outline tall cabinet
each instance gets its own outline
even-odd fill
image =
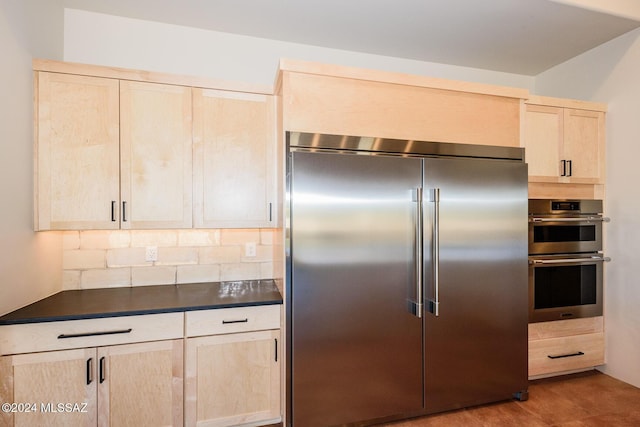
[[[605,199],[605,116],[607,108],[605,104],[566,99],[532,96],[523,103],[522,141],[529,169],[529,198],[552,199]],[[591,317],[529,324],[529,374],[532,378],[555,375],[589,369],[605,363],[604,316]]]

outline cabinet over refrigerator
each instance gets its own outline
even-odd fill
[[[287,137],[287,361],[287,425],[300,426],[364,425],[502,400],[527,397],[528,235],[527,169],[521,148],[412,141],[288,132]]]

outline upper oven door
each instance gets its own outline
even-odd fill
[[[574,217],[544,216],[530,215],[529,220],[529,255],[543,254],[576,253],[597,252],[602,250],[602,227],[603,217],[599,215],[593,215]]]

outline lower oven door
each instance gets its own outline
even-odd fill
[[[582,317],[602,316],[603,298],[603,262],[609,260],[599,253],[589,254],[529,256],[529,319],[530,323],[537,322],[568,319]]]

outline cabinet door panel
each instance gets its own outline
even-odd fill
[[[123,426],[128,425],[156,427],[163,426],[182,426],[183,422],[183,375],[182,340],[172,340],[138,344],[104,347],[98,349],[99,369],[98,377],[99,403],[99,425],[110,426]]]
[[[0,388],[3,394],[12,392],[12,396],[0,396],[0,401],[35,404],[35,411],[13,413],[15,427],[26,426],[58,426],[62,427],[79,426],[96,426],[96,349],[80,349],[8,356],[2,358],[3,373]],[[7,376],[4,368],[8,368],[10,371]],[[6,425],[12,425],[9,418]],[[6,413],[1,415],[7,417]]]
[[[604,113],[584,110],[566,109],[564,113],[564,158],[571,160],[571,182],[584,183],[602,183],[604,179],[604,130]]]
[[[529,169],[529,181],[535,181],[542,180],[547,182],[551,179],[558,182],[560,173],[560,153],[563,136],[563,108],[534,105],[526,105],[523,136],[526,159]]]
[[[264,420],[280,420],[280,365],[277,359],[279,330],[265,331],[193,338],[187,340],[186,359],[186,382],[185,425],[223,426]]]
[[[121,86],[121,187],[123,208],[121,228],[190,228],[192,223],[192,145],[191,88],[158,84],[122,81]]]
[[[274,126],[275,121],[273,97],[264,95],[235,93],[220,91],[194,89],[194,215],[196,227],[272,227],[275,172],[274,144],[275,139]]]
[[[118,80],[40,72],[37,79],[36,128],[36,198],[37,202],[35,228],[39,230],[58,229],[118,229],[118,221],[112,221],[111,204],[119,203],[119,137]]]

